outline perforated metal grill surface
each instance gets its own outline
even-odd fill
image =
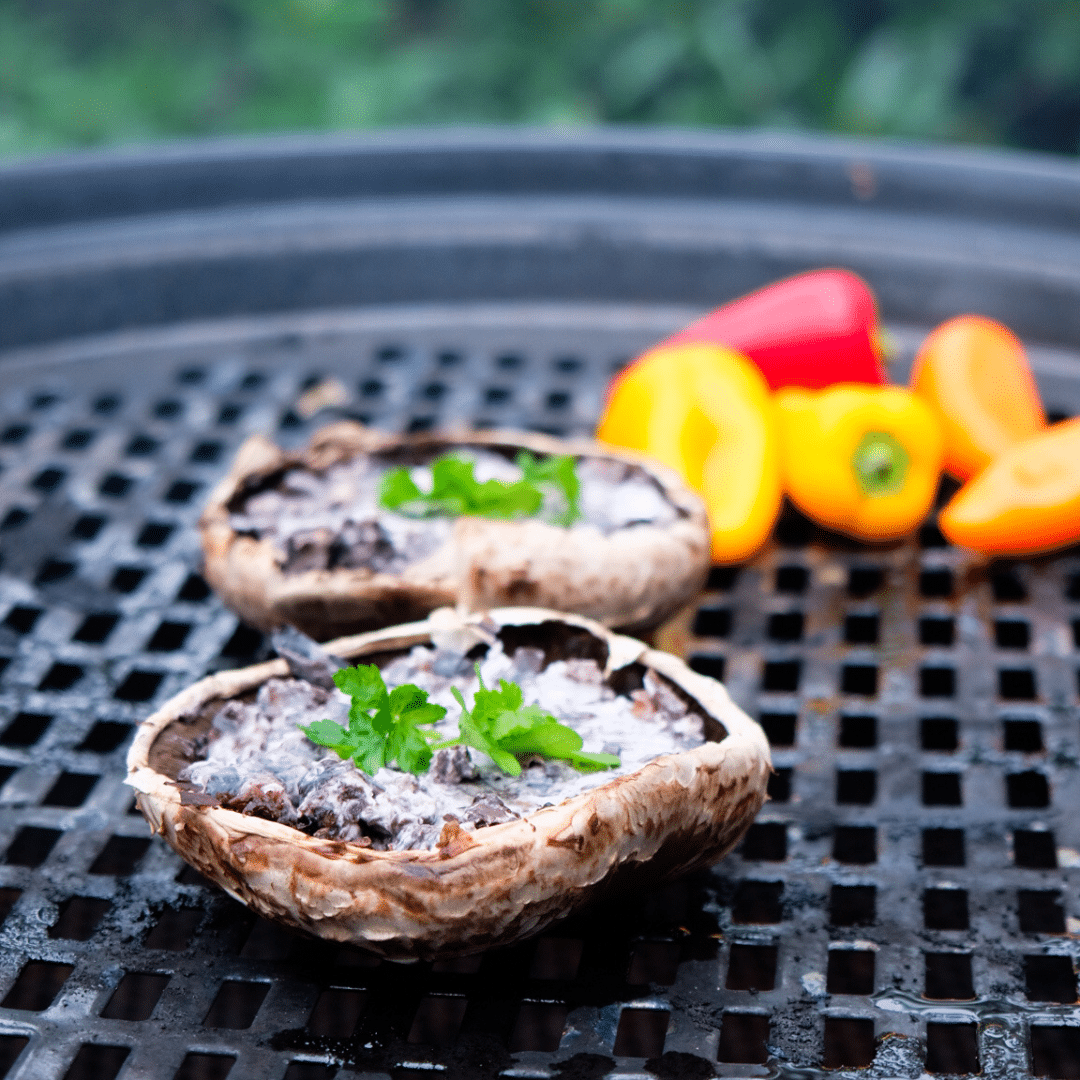
[[[199,879],[133,814],[122,761],[133,723],[202,673],[264,657],[265,644],[205,591],[194,525],[203,499],[246,434],[261,430],[293,444],[329,415],[302,422],[293,408],[305,385],[334,374],[350,392],[349,412],[393,429],[470,422],[584,433],[593,425],[607,377],[628,355],[686,319],[683,310],[533,305],[294,317],[48,349],[0,370],[0,915],[0,1074],[14,1078],[407,1077],[656,1077],[981,1074],[987,1077],[1080,1077],[1080,1016],[1076,1003],[1080,634],[1080,555],[974,571],[928,527],[916,543],[877,552],[835,541],[790,516],[753,566],[716,573],[681,642],[696,669],[724,677],[736,699],[765,726],[775,752],[772,798],[739,853],[715,869],[624,905],[591,911],[519,947],[447,964],[399,966],[279,931]],[[1055,410],[1078,412],[1058,355]]]

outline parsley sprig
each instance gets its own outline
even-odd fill
[[[536,705],[523,705],[523,691],[517,684],[501,680],[499,690],[485,688],[478,663],[475,668],[480,688],[475,692],[473,707],[469,710],[459,689],[455,686],[451,691],[462,709],[458,738],[437,745],[441,747],[462,744],[476,748],[486,754],[505,772],[513,776],[521,775],[521,767],[518,757],[535,755],[567,761],[581,771],[594,771],[620,765],[619,758],[611,754],[582,752],[583,740],[579,734]]]
[[[413,684],[404,684],[389,691],[376,664],[339,669],[332,677],[336,686],[352,698],[348,730],[335,722],[325,719],[300,728],[311,741],[334,750],[343,759],[352,759],[359,768],[371,776],[380,768],[396,762],[399,768],[418,775],[428,770],[437,733],[426,727],[443,718],[448,710],[427,700],[429,694]]]
[[[578,518],[580,487],[573,456],[563,455],[538,459],[527,451],[521,450],[515,462],[523,474],[519,481],[488,480],[481,483],[474,478],[475,463],[452,454],[443,455],[431,461],[432,487],[429,492],[422,492],[406,467],[398,467],[385,473],[380,483],[378,502],[382,507],[411,516],[427,516],[435,514],[513,519],[535,516],[539,513],[548,495],[553,494],[565,505],[555,516],[556,523],[568,527]]]
[[[379,768],[396,763],[400,769],[418,775],[428,770],[434,749],[464,744],[486,753],[503,772],[516,777],[522,772],[518,757],[539,756],[566,761],[580,771],[595,771],[620,765],[617,755],[584,752],[582,736],[536,705],[523,705],[523,692],[517,684],[501,680],[499,690],[485,688],[478,663],[475,668],[479,683],[471,711],[456,686],[451,690],[462,710],[457,738],[435,743],[436,735],[428,726],[443,718],[447,709],[427,701],[427,692],[412,684],[405,684],[388,691],[379,669],[374,664],[341,669],[332,676],[337,687],[352,697],[348,729],[333,721],[325,719],[300,728],[313,743],[328,747],[372,776]]]

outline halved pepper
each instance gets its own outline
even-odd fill
[[[960,490],[940,513],[939,526],[949,542],[974,549],[988,556],[1012,556],[1033,554],[1080,541],[1080,417],[1053,425],[1044,432],[1004,450],[987,467]]]
[[[735,562],[751,556],[767,539],[782,503],[773,405],[764,379],[751,362],[732,350],[712,345],[685,345],[654,349],[613,382],[597,434],[598,440],[646,453],[676,470],[704,498],[710,521],[713,560],[720,563]]]
[[[789,388],[776,394],[783,485],[791,500],[809,517],[827,527],[867,541],[886,541],[906,535],[922,521],[933,504],[942,462],[943,438],[940,424],[928,405],[907,389],[843,384],[818,392]]]

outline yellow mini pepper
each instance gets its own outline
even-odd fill
[[[774,411],[767,384],[754,363],[726,347],[704,344],[690,344],[656,348],[642,357],[614,381],[596,436],[600,441],[640,451],[675,469],[704,498],[710,521],[713,562],[728,563],[748,558],[767,540],[782,501]]]
[[[944,439],[939,419],[917,395],[902,388],[841,384],[816,392],[793,388],[781,390],[776,396],[781,452],[781,471],[786,492],[800,510],[822,525],[867,541],[885,541],[901,537],[917,526],[931,509],[943,461]]]

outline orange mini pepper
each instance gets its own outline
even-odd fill
[[[1004,451],[982,472],[961,489],[940,513],[940,529],[949,541],[990,556],[1035,554],[1080,541],[1080,417],[1050,426],[1047,430]]]
[[[702,343],[656,348],[639,359],[613,382],[596,437],[601,441],[640,451],[675,469],[704,498],[710,521],[713,561],[721,563],[741,561],[754,553],[767,540],[782,503],[773,406],[765,380],[752,361],[725,347]]]
[[[977,473],[1005,449],[1046,429],[1046,420],[1033,375],[1021,342],[1007,327],[979,315],[961,315],[940,325],[925,340],[916,358],[909,385],[936,409],[945,431],[945,470],[963,481]]]

